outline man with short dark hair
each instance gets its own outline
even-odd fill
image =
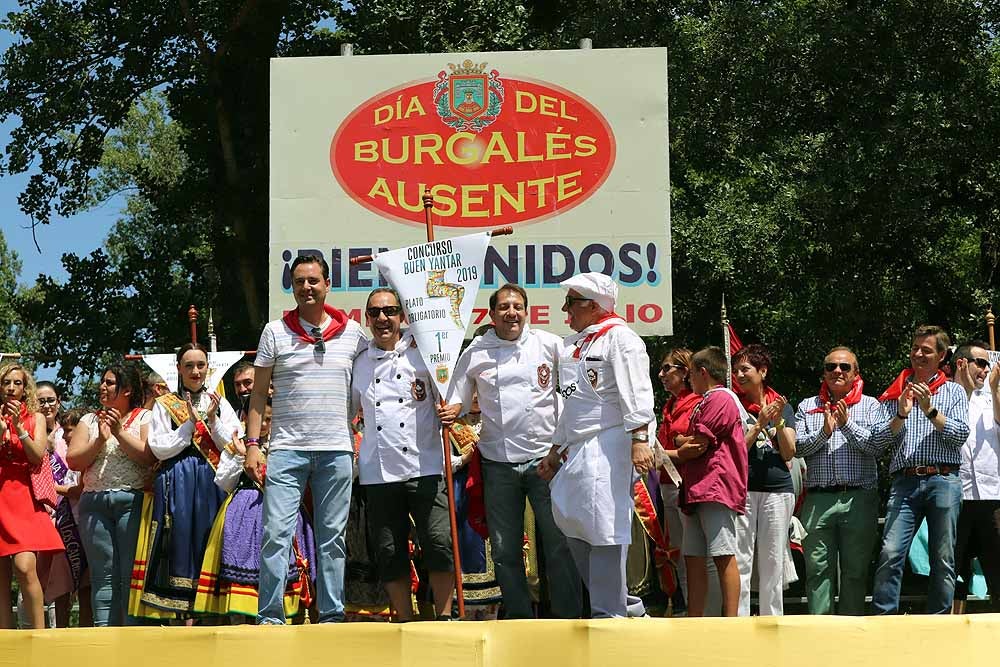
[[[399,621],[406,622],[413,618],[410,588],[410,556],[408,547],[412,517],[421,549],[423,563],[428,571],[436,617],[449,620],[455,581],[449,510],[443,475],[442,423],[452,423],[454,414],[436,401],[435,384],[425,366],[413,335],[400,329],[405,318],[397,292],[389,288],[377,288],[369,296],[366,306],[366,321],[373,336],[367,347],[354,361],[351,414],[361,408],[365,426],[359,452],[359,482],[367,491],[369,530],[374,538],[378,571]]]
[[[969,405],[967,394],[959,385],[948,381],[940,367],[946,355],[950,341],[943,329],[935,326],[920,326],[914,333],[910,350],[910,368],[904,370],[880,397],[881,413],[872,437],[881,449],[888,448],[891,453],[889,471],[893,476],[881,551],[874,579],[873,606],[878,614],[897,613],[904,563],[913,539],[923,519],[927,519],[930,568],[927,607],[928,613],[951,613],[956,578],[954,555],[958,518],[962,496],[962,486],[959,474],[962,447],[969,435],[968,417]]]
[[[494,327],[473,340],[457,362],[450,397],[451,403],[461,403],[466,412],[471,406],[476,392],[483,422],[478,446],[482,461],[485,508],[496,575],[503,597],[505,619],[533,618],[523,554],[525,500],[529,501],[535,516],[535,524],[542,541],[552,614],[562,618],[579,618],[581,611],[581,584],[563,535],[553,520],[548,483],[538,475],[538,465],[551,447],[558,414],[556,383],[558,355],[562,340],[553,334],[527,326],[527,293],[518,285],[506,284],[489,296],[490,312]]]
[[[540,466],[540,474],[554,477],[551,486],[552,510],[557,525],[566,536],[573,559],[590,592],[592,618],[644,615],[642,600],[628,595],[624,565],[631,537],[635,472],[644,475],[652,468],[651,428],[655,418],[649,361],[644,342],[614,311],[618,290],[614,280],[603,274],[593,272],[576,275],[560,284],[568,291],[563,308],[575,333],[564,339],[559,361],[559,381],[563,402],[552,449]],[[560,462],[562,451],[567,455],[565,463]]]
[[[241,420],[245,422],[247,415],[249,404],[249,400],[253,389],[255,374],[255,368],[251,362],[244,360],[238,363],[233,373],[233,382],[237,396],[238,414]]]
[[[344,620],[343,589],[346,557],[345,534],[352,485],[353,443],[349,410],[353,360],[368,344],[361,327],[342,311],[325,304],[330,285],[328,264],[320,257],[309,255],[296,258],[291,267],[293,294],[298,307],[266,325],[260,339],[247,423],[245,472],[256,482],[264,483],[264,460],[258,444],[271,381],[275,387],[263,511],[263,536],[261,549],[258,624],[284,624],[283,596],[300,503],[307,484],[312,490],[317,567],[317,604],[320,623]]]
[[[960,477],[962,482],[963,500],[958,520],[955,552],[956,570],[962,581],[957,582],[954,608],[956,612],[963,613],[973,574],[972,559],[977,557],[986,579],[992,611],[1000,611],[1000,436],[1000,365],[995,366],[990,373],[987,345],[980,341],[970,341],[958,347],[951,360],[954,381],[964,389],[969,400],[969,436],[961,448],[962,462]]]
[[[879,416],[880,406],[874,398],[863,394],[864,385],[855,355],[848,347],[834,347],[824,358],[820,393],[801,402],[796,413],[796,455],[807,462],[806,495],[800,513],[806,533],[803,544],[806,568],[806,590],[810,614],[834,614],[834,598],[839,595],[836,612],[845,615],[863,615],[872,552],[876,541],[879,500],[877,489],[877,445],[872,442],[871,430]]]

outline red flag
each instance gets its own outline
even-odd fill
[[[727,322],[726,326],[727,326],[729,334],[729,351],[730,355],[734,355],[744,346],[731,324]]]

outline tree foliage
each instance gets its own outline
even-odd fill
[[[692,0],[359,0],[349,3],[288,0],[123,3],[118,0],[32,0],[9,18],[7,26],[22,37],[1,60],[0,112],[23,118],[1,165],[11,173],[39,165],[20,204],[41,223],[54,211],[67,215],[124,188],[134,196],[105,253],[66,259],[71,278],[65,285],[42,279],[40,303],[79,313],[58,355],[91,359],[101,349],[139,349],[182,340],[183,310],[190,301],[215,307],[227,343],[253,345],[263,316],[267,250],[267,62],[271,56],[333,55],[340,41],[352,41],[358,54],[574,48],[581,37],[592,37],[597,48],[663,46],[669,49],[671,185],[675,337],[658,345],[719,343],[719,303],[724,292],[731,318],[745,340],[763,340],[774,352],[779,389],[797,397],[813,393],[823,352],[836,343],[856,347],[870,385],[882,387],[904,361],[909,332],[922,321],[943,324],[960,338],[982,334],[981,313],[1000,288],[1000,218],[997,210],[1000,92],[997,5],[966,0],[859,2],[840,0],[711,3]],[[103,337],[87,348],[87,323]],[[330,16],[337,20],[337,33],[316,26]]]

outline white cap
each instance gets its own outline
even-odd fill
[[[593,299],[603,310],[613,313],[618,294],[618,286],[609,276],[597,272],[589,272],[574,276],[562,282],[560,286],[565,289],[573,289],[583,297]]]

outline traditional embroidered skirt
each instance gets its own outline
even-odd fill
[[[467,518],[468,500],[465,485],[468,473],[463,469],[455,473],[453,477],[460,555],[461,559],[465,612],[465,620],[496,620],[501,600],[501,592],[495,576],[494,565],[490,552],[489,541],[480,536],[469,524]]]
[[[235,614],[256,617],[258,609],[259,556],[263,532],[262,520],[263,498],[261,493],[244,478],[239,486],[225,501],[214,522],[202,565],[194,607],[195,613],[224,615]],[[300,509],[294,549],[289,561],[289,572],[284,597],[284,609],[286,617],[290,618],[304,612],[310,599],[309,589],[301,575],[304,568],[309,571],[309,580],[315,581],[315,546],[312,528]]]
[[[192,447],[165,463],[157,475],[154,484],[154,498],[150,530],[150,548],[141,600],[144,604],[167,611],[180,612],[192,612],[199,577],[213,523],[226,496],[214,483],[215,469]]]
[[[365,487],[359,484],[353,484],[351,502],[346,529],[346,562],[344,588],[345,620],[349,622],[360,621],[389,621],[391,614],[388,595],[379,579],[375,564],[374,540],[372,539],[367,521],[367,506]]]

